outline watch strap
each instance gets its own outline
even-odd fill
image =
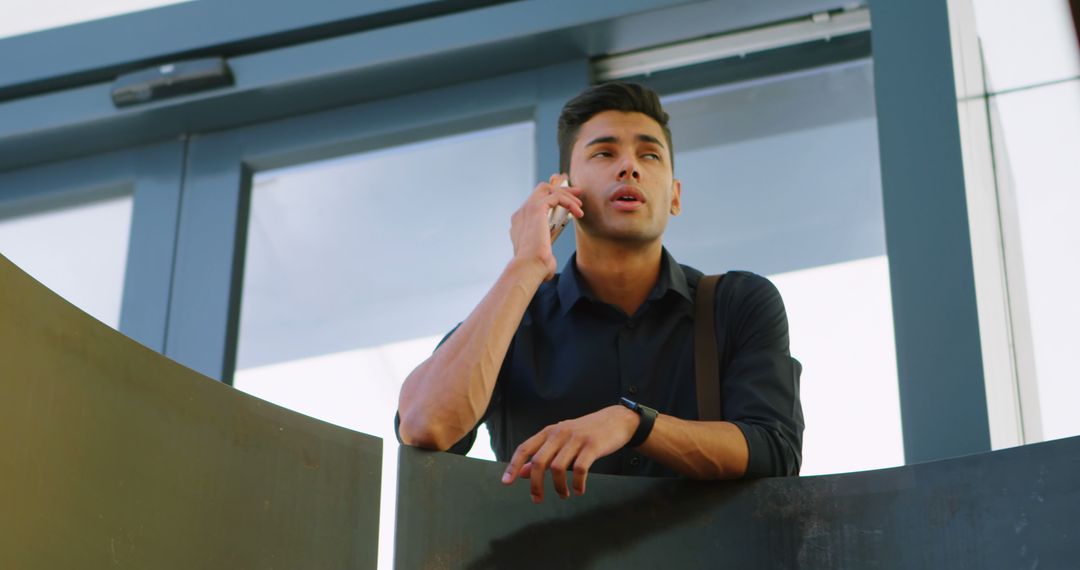
[[[638,414],[639,418],[639,424],[633,435],[625,447],[633,448],[642,445],[650,435],[655,423],[658,412],[654,409],[642,405],[625,398],[621,398],[620,403]]]

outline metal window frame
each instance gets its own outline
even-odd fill
[[[528,119],[536,120],[537,177],[557,171],[558,159],[554,144],[556,117],[565,100],[589,84],[588,63],[580,61],[353,106],[192,137],[185,173],[185,192],[180,217],[168,332],[164,354],[210,377],[231,383],[235,364],[252,175],[257,171],[324,159],[449,134]]]
[[[182,182],[181,177],[185,143],[181,139],[131,149],[24,169],[0,173],[0,205],[10,212],[14,208],[38,210],[46,204],[52,208],[94,200],[102,197],[101,189],[124,188],[129,190],[133,198],[132,218],[123,288],[119,331],[157,351],[164,350],[177,222]]]
[[[230,0],[226,2],[214,1],[183,2],[0,39],[0,100],[19,98],[111,80],[120,74],[178,59],[215,55],[232,57],[359,32],[404,24],[508,2],[510,0],[369,0],[357,3],[314,0],[302,4],[281,3],[268,10],[266,4],[257,0]]]
[[[971,186],[980,184],[983,155],[968,129],[978,114],[959,104],[966,76],[962,61],[955,50],[961,47],[951,28],[962,16],[945,3],[880,0],[871,5],[874,26],[871,32],[875,62],[875,83],[888,249],[895,325],[906,460],[911,463],[986,451],[992,448],[990,403],[983,352],[999,347],[1000,323],[983,330],[979,317],[988,314],[987,294],[981,304],[976,291],[985,288],[986,263],[984,235],[987,228],[983,203],[972,201]]]
[[[842,0],[770,0],[749,6],[720,0],[627,0],[613,4],[559,0],[506,2],[453,11],[308,41],[297,41],[279,20],[249,17],[266,10],[252,0],[238,2],[249,9],[223,10],[217,2],[182,4],[0,41],[0,54],[39,54],[29,59],[34,72],[50,81],[69,81],[63,89],[20,96],[0,96],[0,170],[97,153],[192,133],[219,130],[375,100],[589,58],[676,42],[839,8]],[[225,55],[235,75],[236,85],[120,109],[111,106],[109,80],[93,75],[99,70],[165,63],[194,55]],[[230,29],[242,30],[246,39],[256,43],[264,34],[275,34],[278,42],[254,51],[231,52],[225,48],[241,39],[228,35]],[[317,0],[315,12],[348,18],[357,14],[330,0]],[[30,71],[0,75],[0,87],[32,84]],[[176,29],[189,29],[210,21],[208,34],[174,35]],[[130,42],[132,34],[161,34],[162,42]],[[62,46],[85,47],[86,57],[75,57]],[[17,62],[0,60],[0,69],[18,69]]]

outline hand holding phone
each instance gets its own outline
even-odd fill
[[[551,242],[553,245],[572,217],[567,209],[562,206],[555,206],[549,213],[548,221],[551,238]],[[565,178],[559,187],[569,187],[569,180]]]

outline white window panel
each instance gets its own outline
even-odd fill
[[[791,350],[804,366],[801,389],[806,426],[803,449],[803,475],[859,471],[902,465],[904,460],[888,262],[885,255],[771,276],[784,299],[789,318]]]
[[[1068,0],[974,0],[977,33],[981,41],[991,90],[999,91],[1080,76],[1080,53],[1070,11]]]
[[[46,286],[78,307],[113,328],[118,328],[131,224],[133,199],[130,194],[83,204],[22,215],[4,217],[0,206],[0,253]]]
[[[1077,370],[1075,352],[1080,343],[1080,297],[1076,294],[1080,275],[1080,230],[1075,222],[1080,212],[1080,106],[1080,79],[1068,82],[995,96],[993,102],[1001,126],[994,134],[995,144],[1007,159],[1007,181],[1015,198],[1026,299],[1014,296],[1012,303],[1027,303],[1034,349],[1038,418],[1041,423],[1042,440],[1080,435],[1080,415],[1075,414],[1075,404],[1080,401],[1080,374]],[[1035,407],[1030,405],[1023,408],[1027,425]]]
[[[182,3],[191,0],[99,0],[92,2],[86,2],[67,0],[36,0],[31,2],[16,0],[4,3],[3,16],[0,20],[0,38],[30,33],[118,15],[126,13],[141,11],[168,5]]]

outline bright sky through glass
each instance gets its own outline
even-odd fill
[[[1080,56],[1067,0],[974,0],[976,24],[984,54],[990,88],[994,92],[1025,87],[1051,81],[1080,77]]]
[[[191,0],[111,0],[89,1],[63,0],[4,0],[0,21],[0,38],[15,36],[131,12],[141,11],[166,5],[183,3]]]
[[[1012,183],[1015,187],[1027,305],[1030,315],[1033,340],[1040,416],[1044,440],[1080,435],[1080,416],[1074,412],[1080,397],[1075,351],[1080,342],[1080,297],[1076,293],[1080,279],[1080,228],[1075,221],[1080,212],[1080,167],[1076,164],[1080,153],[1080,79],[1006,94],[994,98],[1002,127],[994,134],[1007,153]]]
[[[118,328],[131,224],[133,199],[128,195],[75,206],[16,217],[0,218],[0,253],[43,284],[95,318],[114,328]]]

